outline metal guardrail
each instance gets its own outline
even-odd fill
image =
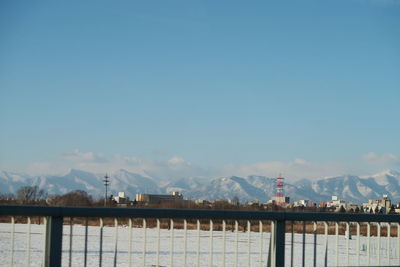
[[[195,210],[171,209],[102,208],[51,207],[25,206],[0,206],[0,216],[12,216],[12,224],[14,224],[14,216],[22,216],[27,217],[30,224],[30,217],[42,216],[46,218],[45,244],[44,255],[44,265],[54,267],[62,265],[62,242],[64,222],[64,218],[100,218],[100,233],[99,266],[102,266],[103,218],[115,218],[115,229],[114,267],[117,263],[118,218],[129,218],[129,247],[132,243],[131,236],[132,218],[138,218],[143,219],[144,241],[142,260],[142,266],[146,265],[146,219],[156,219],[158,233],[157,266],[159,266],[160,236],[160,219],[170,219],[170,229],[171,255],[173,254],[174,230],[174,219],[184,219],[185,243],[184,262],[186,266],[186,250],[187,244],[186,233],[188,220],[197,220],[198,242],[197,247],[200,243],[200,220],[209,220],[209,240],[209,266],[213,266],[213,221],[222,221],[223,239],[223,250],[225,254],[226,234],[226,221],[231,220],[235,222],[236,244],[236,266],[238,262],[237,243],[238,221],[247,221],[248,245],[248,266],[250,266],[250,236],[251,228],[250,221],[259,221],[260,236],[262,237],[262,221],[271,221],[270,228],[270,243],[265,245],[269,247],[267,266],[285,266],[285,240],[287,232],[291,233],[290,244],[291,261],[287,265],[294,266],[293,257],[294,237],[293,222],[300,222],[303,226],[302,249],[302,260],[301,265],[305,267],[306,222],[312,222],[314,242],[313,253],[313,266],[317,266],[317,222],[324,224],[326,242],[324,260],[325,266],[327,266],[328,244],[328,223],[334,223],[336,239],[336,253],[335,258],[336,266],[340,265],[338,252],[339,240],[339,223],[346,223],[346,231],[350,231],[350,223],[357,225],[357,236],[360,237],[360,223],[366,223],[367,227],[368,249],[368,264],[370,264],[371,238],[371,223],[378,224],[376,228],[378,241],[378,264],[381,265],[381,223],[387,223],[387,248],[389,248],[389,239],[393,222],[397,227],[397,237],[398,241],[397,248],[398,263],[400,267],[400,215],[369,214],[315,213],[280,212],[242,211],[220,210]],[[71,222],[70,226],[69,255],[69,262],[71,265],[72,235],[73,224]],[[87,229],[88,225],[86,219],[84,261],[86,267],[87,247]],[[357,264],[360,265],[360,242],[357,238]],[[349,264],[349,238],[346,242],[347,250],[347,267]],[[260,238],[260,258],[262,254],[262,238]],[[199,266],[199,249],[197,249],[197,266]],[[129,266],[132,261],[132,254],[129,252]],[[174,266],[172,255],[169,262],[170,266]],[[286,225],[291,224],[291,230],[287,231]],[[12,233],[12,246],[14,246],[14,233]],[[387,250],[387,256],[390,265],[389,249]],[[9,261],[13,264],[13,252]],[[225,255],[221,264],[225,267]],[[264,266],[261,261],[259,266]]]

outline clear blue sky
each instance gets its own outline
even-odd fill
[[[0,169],[24,170],[32,162],[60,161],[60,156],[74,149],[85,152],[101,153],[106,156],[118,154],[144,159],[165,160],[175,156],[205,168],[228,164],[239,165],[276,161],[289,162],[297,157],[310,162],[325,162],[358,163],[365,154],[371,153],[380,158],[390,155],[392,167],[399,166],[400,142],[400,0],[271,1],[0,1]]]

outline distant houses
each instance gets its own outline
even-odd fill
[[[316,206],[316,203],[311,201],[312,200],[297,200],[299,201],[295,201],[293,204],[294,207],[305,207],[312,208]]]
[[[387,195],[383,195],[383,197],[382,199],[372,200],[368,200],[368,202],[367,203],[363,203],[362,207],[364,211],[364,212],[375,213],[389,213],[391,209],[392,205],[391,206],[391,201],[388,197]]]
[[[174,203],[180,203],[184,202],[183,195],[178,192],[172,192],[172,194],[136,194],[135,198],[136,199],[132,200],[127,196],[126,196],[125,192],[119,192],[117,196],[112,196],[112,200],[114,204],[121,206],[125,206],[129,205],[138,204],[146,205],[151,204]]]
[[[116,204],[122,205],[126,205],[131,204],[130,198],[125,195],[125,192],[120,192],[119,191],[118,196],[113,196],[112,199]]]
[[[328,201],[326,207],[329,208],[333,208],[337,210],[335,211],[338,211],[342,209],[345,209],[346,211],[347,205],[347,204],[345,200],[338,199],[338,197],[333,195],[331,201]]]
[[[336,196],[332,196],[331,201],[322,201],[318,203],[305,199],[292,202],[289,202],[289,197],[285,196],[275,196],[270,200],[263,204],[258,200],[254,200],[247,203],[246,206],[258,207],[265,210],[270,210],[271,207],[279,207],[279,210],[286,209],[306,209],[309,211],[316,210],[323,211],[321,209],[339,212],[348,212],[381,213],[396,213],[400,214],[400,204],[395,207],[386,194],[380,199],[370,200],[366,203],[359,205],[352,203],[348,203],[344,200],[340,199]],[[220,203],[225,202],[230,205],[240,206],[239,200],[236,196],[233,200],[224,200],[214,201],[202,199],[194,200],[186,200],[180,192],[173,192],[170,194],[136,194],[135,198],[133,201],[123,192],[119,192],[117,196],[113,196],[112,199],[115,204],[119,206],[138,205],[143,205],[178,204],[186,204],[190,203],[194,205],[201,206],[216,207],[214,208],[223,207]]]

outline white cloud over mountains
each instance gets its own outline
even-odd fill
[[[363,159],[369,163],[371,164],[386,165],[399,165],[400,167],[400,157],[396,155],[390,153],[384,154],[379,154],[372,152],[370,152],[364,155],[363,154]]]
[[[94,162],[101,163],[108,162],[106,158],[103,154],[91,152],[82,152],[78,150],[80,149],[75,149],[71,151],[66,153],[62,153],[62,158],[67,161],[76,162]]]
[[[295,158],[294,160],[285,162],[286,161],[276,161],[260,162],[253,164],[242,165],[238,166],[232,165],[228,165],[224,166],[224,172],[231,175],[247,176],[248,175],[261,175],[269,177],[275,177],[280,174],[286,177],[293,179],[307,178],[312,179],[341,175],[348,172],[349,168],[345,164],[336,162],[321,162],[323,163],[309,162],[300,158]]]
[[[101,153],[89,152],[83,152],[78,149],[73,150],[62,154],[59,157],[48,162],[35,162],[30,164],[25,171],[31,174],[37,175],[44,174],[59,174],[67,172],[72,168],[98,173],[103,173],[112,172],[123,169],[146,176],[162,179],[179,178],[197,176],[205,176],[210,177],[214,175],[207,168],[203,168],[186,161],[182,157],[174,156],[168,159],[160,160],[134,157],[117,154],[109,155],[105,155]]]
[[[78,149],[61,154],[61,156],[48,162],[36,162],[29,165],[25,171],[33,175],[44,174],[58,174],[67,172],[71,168],[79,169],[96,173],[100,173],[113,172],[120,169],[123,169],[140,174],[144,176],[149,176],[163,180],[168,180],[186,177],[207,177],[212,178],[224,176],[240,176],[257,175],[271,177],[275,177],[281,173],[289,179],[295,180],[303,178],[314,179],[325,177],[339,176],[346,174],[363,175],[367,173],[379,171],[383,169],[393,168],[398,169],[400,166],[400,160],[399,156],[390,153],[384,154],[379,154],[372,152],[362,155],[361,160],[351,164],[342,162],[313,162],[300,158],[296,158],[289,161],[267,161],[248,164],[226,164],[212,168],[202,166],[186,161],[183,157],[175,156],[161,160],[121,155],[120,154],[108,155],[92,152],[83,152]]]

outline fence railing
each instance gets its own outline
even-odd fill
[[[78,260],[79,266],[168,266],[341,266],[391,266],[400,266],[400,215],[331,213],[266,212],[256,211],[161,209],[124,208],[97,208],[14,206],[0,206],[0,217],[9,216],[12,223],[3,224],[1,235],[10,235],[9,244],[4,244],[4,239],[0,241],[3,245],[2,257],[8,257],[8,266],[15,265],[16,237],[15,225],[18,220],[26,225],[26,239],[25,251],[26,266],[31,266],[31,218],[40,216],[45,218],[43,253],[43,266],[72,266],[73,253],[81,253],[83,257]],[[80,227],[81,235],[74,234],[74,227]],[[118,257],[124,251],[122,263]],[[82,243],[83,249],[74,248]],[[104,264],[105,260],[111,260],[111,264]],[[0,263],[6,263],[7,259],[1,259]],[[9,232],[3,228],[9,226]],[[121,248],[122,238],[125,243]],[[90,253],[91,261],[87,260]]]

